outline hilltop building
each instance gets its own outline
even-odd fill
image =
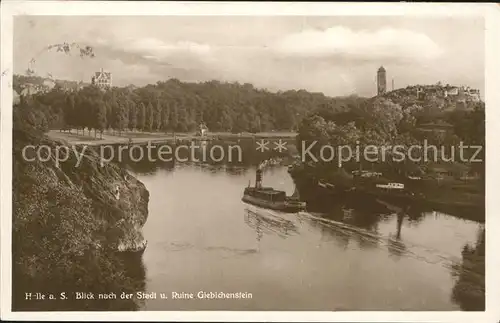
[[[28,83],[24,85],[20,88],[22,89],[20,95],[22,96],[26,96],[35,95],[36,93],[43,92],[41,93],[45,92],[45,90],[43,86],[39,84],[36,84]]]
[[[50,79],[42,79],[41,82],[27,82],[23,84],[20,84],[20,89],[19,94],[22,96],[28,96],[33,95],[39,93],[45,93],[49,92],[56,87],[56,82]]]
[[[95,72],[95,74],[92,78],[91,81],[92,85],[94,85],[102,89],[107,89],[111,88],[112,84],[112,76],[111,72],[104,72],[103,67],[99,72]]]
[[[56,82],[50,79],[45,79],[42,84],[43,87],[48,91],[52,90],[56,85]]]
[[[387,88],[386,79],[386,71],[382,65],[378,70],[377,73],[377,91],[378,95],[380,95],[386,93]]]
[[[67,92],[76,92],[80,90],[87,85],[89,84],[87,83],[83,83],[82,81],[76,82],[68,81],[64,81],[58,80],[60,81],[56,81],[56,86],[58,86],[62,91]]]
[[[467,86],[461,86],[459,87],[448,87],[445,89],[444,96],[446,98],[452,98],[458,101],[463,102],[478,102],[481,100],[480,96],[480,92],[478,89],[474,89]]]
[[[447,97],[449,96],[447,95],[454,96],[459,94],[458,87],[452,87],[446,90],[445,91],[445,97]]]

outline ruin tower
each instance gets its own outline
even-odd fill
[[[378,70],[377,73],[377,91],[378,95],[384,94],[386,91],[386,71],[382,65]]]

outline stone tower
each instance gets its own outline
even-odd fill
[[[377,91],[378,95],[384,94],[386,91],[386,71],[382,65],[378,70],[377,73]]]

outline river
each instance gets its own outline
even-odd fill
[[[146,293],[157,292],[157,298],[143,301],[141,310],[461,310],[451,295],[455,281],[452,265],[461,261],[461,252],[466,244],[474,245],[483,225],[478,223],[435,212],[423,213],[418,218],[386,213],[366,212],[360,200],[354,208],[343,205],[332,206],[331,214],[310,213],[290,214],[264,210],[249,206],[241,201],[243,188],[254,181],[255,170],[251,168],[231,168],[198,164],[199,165],[178,164],[174,167],[134,172],[150,192],[149,217],[143,229],[148,246],[141,258],[145,269]],[[284,167],[275,167],[264,172],[264,184],[292,193],[295,185]],[[253,294],[251,299],[196,299],[199,291],[210,292],[244,292]],[[171,292],[194,294],[194,299],[171,299]],[[167,293],[170,299],[160,299],[159,293]]]

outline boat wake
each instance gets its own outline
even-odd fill
[[[248,204],[245,209],[245,222],[251,227],[256,230],[259,235],[265,234],[275,234],[283,238],[286,238],[291,235],[297,234],[298,228],[293,221],[285,218],[287,215],[290,216],[290,214],[284,213],[277,211],[259,208]]]
[[[236,256],[243,256],[255,254],[259,251],[256,249],[243,249],[233,248],[222,246],[219,247],[215,246],[210,246],[212,247],[208,247],[204,248],[204,250],[209,251],[221,251],[227,254],[229,254],[222,257],[223,258],[230,258]]]
[[[453,265],[461,260],[457,257],[439,250],[434,249],[424,245],[411,243],[402,240],[392,235],[386,236],[361,228],[341,222],[324,218],[317,214],[305,212],[300,212],[299,217],[321,223],[321,225],[327,226],[342,234],[349,235],[357,235],[367,242],[370,242],[381,247],[386,247],[392,255],[409,257],[432,264],[440,264],[448,268],[453,268]]]
[[[183,251],[189,249],[193,249],[194,245],[188,242],[182,241],[176,241],[172,242],[166,242],[161,244],[160,247],[165,251],[172,252]]]
[[[210,246],[206,247],[193,245],[192,243],[183,241],[177,241],[165,243],[161,246],[163,251],[172,252],[178,252],[190,250],[205,251],[216,251],[223,252],[230,255],[222,258],[226,258],[234,256],[242,256],[256,253],[259,251],[255,249],[242,249],[234,248],[223,246]]]

